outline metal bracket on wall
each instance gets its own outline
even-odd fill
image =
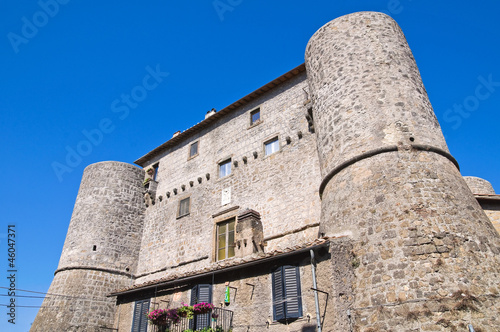
[[[325,319],[327,306],[328,304],[329,293],[316,288],[310,288],[311,290],[316,291],[322,293],[326,295],[325,303],[325,307],[322,315],[321,316],[321,325],[322,327]]]
[[[250,300],[254,299],[253,298],[253,297],[255,286],[254,284],[246,283],[244,283],[252,287],[252,290]]]

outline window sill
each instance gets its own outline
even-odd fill
[[[283,151],[282,148],[282,147],[279,148],[281,149],[277,151],[268,155],[264,155],[263,159],[262,157],[263,160],[274,156],[277,155]]]
[[[216,181],[216,183],[218,182],[225,181],[223,180],[228,179],[232,177],[233,175],[234,177],[234,172],[230,172],[232,173],[223,177],[219,177]]]
[[[230,262],[232,260],[236,259],[238,257],[234,256],[233,257],[227,258],[217,260],[213,261],[216,263],[225,262],[223,263]]]
[[[247,128],[247,130],[251,129],[261,124],[262,122],[263,124],[263,120],[260,120],[259,118],[259,120],[252,124]]]
[[[176,219],[180,219],[184,217],[186,217],[190,215],[190,213],[185,214],[180,216],[177,216]]]

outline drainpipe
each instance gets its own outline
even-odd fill
[[[321,319],[319,305],[319,301],[317,289],[316,276],[315,257],[314,252],[311,248],[310,250],[311,262],[312,275],[314,292],[315,299],[316,315],[317,327],[317,331],[320,332],[322,331],[321,326]]]

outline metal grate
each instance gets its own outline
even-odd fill
[[[213,332],[230,332],[233,328],[232,324],[233,318],[233,311],[221,308],[214,308],[210,313],[198,315],[199,316],[203,316],[203,321],[206,325],[204,326],[213,328]],[[153,325],[149,326],[152,332],[182,332],[190,328],[190,320],[186,318],[181,318],[177,324],[172,324],[165,326],[161,326],[161,327]],[[200,324],[196,324],[199,326],[197,331],[201,330]]]

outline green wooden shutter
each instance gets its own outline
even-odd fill
[[[273,271],[272,276],[273,306],[273,318],[277,321],[287,319],[298,318],[302,316],[302,307],[300,283],[300,274],[298,266],[282,266]]]
[[[295,266],[283,266],[285,298],[286,318],[298,318],[302,316],[302,303],[301,298],[300,279],[300,275],[299,268]]]
[[[146,315],[148,314],[150,301],[149,299],[145,300],[137,301],[135,303],[133,320],[132,327],[132,332],[147,332],[147,330],[148,320]]]
[[[283,287],[283,283],[282,268],[278,267],[272,274],[272,281],[273,303],[273,317],[275,321],[281,320],[286,318],[285,313],[285,307]]]
[[[194,305],[194,304],[203,302],[212,303],[212,285],[208,284],[199,284],[192,288],[191,295],[191,300],[190,305]],[[210,313],[205,313],[207,314],[196,315],[190,323],[190,328],[195,330],[210,326]]]

